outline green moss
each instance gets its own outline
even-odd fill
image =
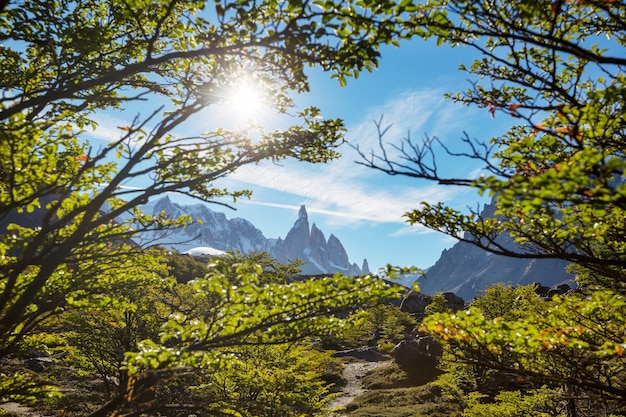
[[[408,388],[384,389],[368,391],[348,405],[346,411],[346,416],[353,417],[456,417],[461,416],[461,409],[460,405],[452,403],[442,396],[439,388],[431,384]]]
[[[414,387],[421,385],[429,381],[423,375],[407,373],[396,364],[392,362],[387,366],[380,367],[373,370],[367,374],[363,381],[363,386],[369,390],[379,389],[400,388]]]

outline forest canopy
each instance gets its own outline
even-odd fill
[[[553,258],[571,261],[581,290],[539,303],[533,288],[492,287],[463,314],[434,309],[420,327],[444,345],[440,391],[464,405],[466,416],[502,415],[575,416],[625,413],[626,286],[625,78],[626,4],[607,0],[424,1],[315,0],[311,1],[60,0],[10,3],[0,6],[0,223],[4,232],[0,240],[0,401],[28,402],[54,393],[54,381],[12,365],[29,352],[49,349],[78,366],[77,376],[98,376],[105,392],[89,409],[71,411],[92,416],[176,415],[195,412],[218,416],[309,415],[326,412],[328,390],[319,370],[334,366],[328,353],[318,348],[321,338],[337,340],[339,333],[359,334],[349,325],[366,317],[383,323],[391,341],[404,330],[405,318],[394,322],[383,308],[357,317],[346,314],[398,294],[376,277],[328,277],[320,280],[290,281],[295,265],[279,265],[263,256],[234,254],[207,264],[191,264],[157,247],[140,247],[135,239],[142,231],[165,230],[190,224],[192,219],[145,214],[139,207],[152,197],[173,192],[207,202],[249,196],[248,191],[224,189],[219,181],[244,165],[288,159],[320,164],[338,157],[346,126],[315,108],[295,109],[290,95],[309,91],[308,68],[320,68],[341,85],[378,65],[381,47],[417,37],[456,47],[472,47],[480,57],[462,68],[473,80],[466,91],[449,94],[449,99],[516,122],[507,132],[492,138],[462,137],[456,147],[434,136],[388,145],[380,128],[380,150],[362,152],[362,164],[387,173],[474,189],[493,198],[496,210],[492,217],[427,202],[405,215],[408,220],[498,254],[524,258]],[[280,130],[216,130],[185,136],[178,134],[191,118],[223,101],[223,92],[243,73],[253,73],[277,112],[295,114],[290,125]],[[88,138],[101,111],[125,111],[137,103],[141,107],[108,143]],[[482,177],[450,178],[436,161],[441,152],[482,162]],[[520,247],[503,247],[496,238],[509,234]],[[177,276],[170,271],[178,264],[194,276]],[[399,161],[388,158],[389,145],[401,153]],[[504,308],[494,309],[503,298],[512,301]],[[143,187],[125,186],[141,177]],[[504,379],[518,385],[491,386]]]

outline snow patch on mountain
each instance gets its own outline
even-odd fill
[[[226,252],[214,248],[208,247],[203,247],[195,247],[184,252],[182,253],[186,255],[197,256],[209,255],[212,256],[220,256],[225,254]]]

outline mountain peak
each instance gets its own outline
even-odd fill
[[[466,300],[476,297],[480,292],[497,283],[503,283],[513,285],[526,285],[539,282],[549,287],[553,287],[565,283],[571,284],[575,276],[566,271],[567,261],[556,259],[531,259],[508,257],[491,253],[468,242],[460,241],[450,248],[442,252],[436,263],[427,270],[426,275],[427,279],[419,278],[421,292],[425,294],[452,292]],[[496,237],[495,244],[513,252],[523,250],[507,232]],[[481,218],[496,217],[495,195],[490,204],[486,204],[480,214]],[[473,238],[470,233],[466,231],[466,238]]]
[[[308,239],[309,233],[309,225],[307,212],[305,206],[306,205],[301,205],[298,214],[298,218],[294,224],[293,228],[296,229],[303,229]]]
[[[238,218],[227,219],[225,213],[213,212],[205,204],[179,205],[167,195],[152,204],[147,214],[165,212],[172,218],[188,215],[203,222],[194,222],[182,228],[162,234],[146,237],[152,241],[157,241],[161,244],[173,247],[182,252],[191,250],[192,253],[210,253],[234,250],[245,253],[265,251],[280,262],[286,263],[299,259],[305,262],[302,268],[302,273],[308,275],[340,273],[346,275],[361,275],[364,271],[356,264],[351,264],[345,249],[337,237],[333,234],[327,241],[321,229],[314,223],[310,225],[305,205],[300,205],[297,220],[284,238],[266,239],[261,232],[246,220]]]
[[[308,222],[308,216],[305,205],[301,205],[299,211],[298,216],[298,220],[302,221],[303,222]]]

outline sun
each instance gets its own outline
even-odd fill
[[[226,101],[230,111],[235,119],[248,121],[258,119],[260,115],[265,109],[266,105],[262,87],[255,80],[246,78],[238,81],[227,94]]]

